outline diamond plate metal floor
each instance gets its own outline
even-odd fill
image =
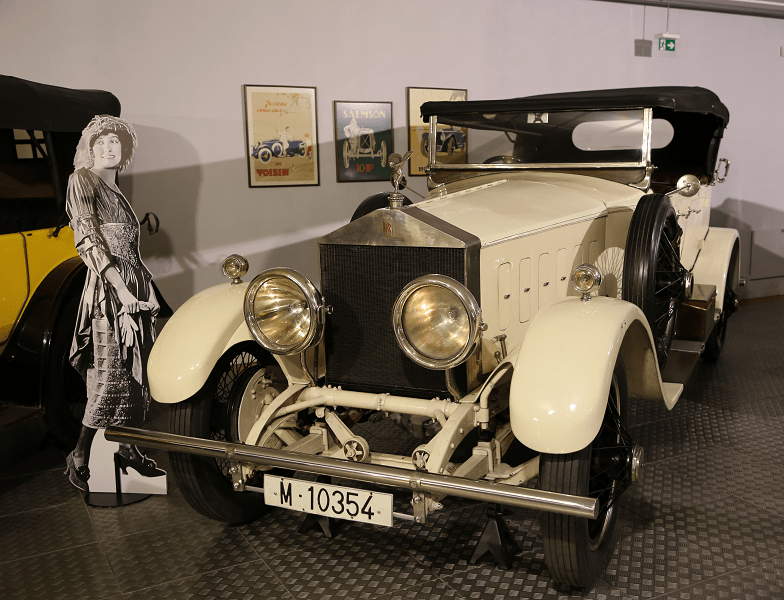
[[[507,520],[523,550],[508,571],[496,568],[487,557],[476,566],[468,563],[485,521],[486,505],[454,499],[424,527],[402,520],[389,529],[348,523],[330,540],[315,532],[298,534],[303,515],[278,510],[253,523],[235,528],[203,518],[189,507],[170,478],[168,494],[115,510],[89,507],[63,474],[64,454],[35,434],[16,439],[13,449],[0,446],[0,598],[40,600],[97,598],[156,599],[393,598],[784,598],[784,301],[747,305],[731,319],[724,354],[717,365],[700,365],[673,411],[653,402],[632,405],[630,433],[645,446],[648,463],[643,482],[626,494],[614,552],[593,589],[584,593],[551,583],[543,555],[537,512],[516,509]],[[389,452],[417,446],[394,426],[365,424],[363,433],[377,450]],[[154,428],[166,428],[164,413],[153,412]],[[169,466],[164,452],[149,452],[164,469]],[[402,493],[396,501],[398,511],[411,498]],[[19,453],[26,439],[38,446]]]

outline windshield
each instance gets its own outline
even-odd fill
[[[629,110],[536,112],[501,112],[493,114],[466,113],[437,116],[438,134],[434,164],[450,169],[464,165],[491,165],[495,164],[541,166],[639,166],[645,163],[647,157],[643,156],[645,109]],[[673,126],[664,119],[654,119],[651,129],[651,148],[664,148],[673,138]],[[442,137],[452,135],[451,131],[462,136],[455,143],[467,147],[467,152],[448,152],[455,147],[441,141]],[[423,152],[430,147],[423,144]]]

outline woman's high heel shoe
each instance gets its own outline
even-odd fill
[[[85,492],[89,492],[89,487],[87,483],[90,477],[90,472],[87,465],[76,466],[73,457],[73,452],[67,456],[66,461],[67,467],[64,473],[69,476],[69,481],[78,489]]]
[[[139,458],[131,458],[124,455],[117,451],[114,455],[115,466],[120,469],[123,473],[127,475],[127,468],[131,467],[144,477],[157,477],[167,474],[162,470],[157,468],[157,464],[152,460],[139,453]]]

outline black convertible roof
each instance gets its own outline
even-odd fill
[[[712,114],[722,121],[722,127],[726,126],[729,120],[729,112],[726,107],[712,91],[699,87],[664,86],[658,87],[624,88],[577,92],[546,94],[503,100],[426,102],[421,107],[422,118],[426,121],[433,115],[446,115],[472,113],[491,113],[513,111],[574,110],[618,109],[656,107],[670,109],[677,112],[686,112]]]
[[[120,102],[114,95],[106,91],[92,90],[78,90],[37,83],[10,76],[0,75],[0,128],[48,131],[53,132],[81,132],[93,116],[101,114],[120,116]]]

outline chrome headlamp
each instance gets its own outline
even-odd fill
[[[244,305],[245,320],[253,336],[259,344],[272,353],[286,355],[300,353],[321,341],[324,329],[324,307],[320,294],[308,279],[293,269],[283,268],[275,268],[263,272],[251,282],[245,294]]]
[[[249,265],[247,260],[242,256],[238,254],[233,254],[224,259],[222,266],[222,270],[224,275],[232,279],[232,284],[236,284],[243,283],[241,279],[248,271]]]
[[[398,344],[407,356],[417,364],[431,369],[444,370],[458,366],[468,358],[477,346],[482,331],[481,310],[477,301],[466,287],[454,279],[439,275],[428,275],[414,280],[405,286],[394,303],[392,318],[394,331]]]
[[[574,289],[582,294],[582,301],[588,301],[591,299],[591,293],[600,287],[602,279],[602,275],[598,268],[591,264],[582,264],[574,269],[571,276],[571,284]]]

